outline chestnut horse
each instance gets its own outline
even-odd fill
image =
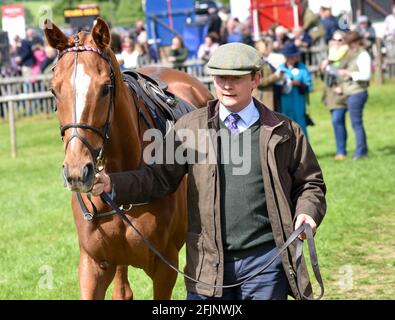
[[[133,293],[127,278],[128,265],[143,269],[153,282],[153,299],[170,299],[177,275],[146,247],[141,238],[116,215],[86,221],[76,195],[80,194],[89,212],[107,212],[111,209],[98,197],[92,197],[89,201],[87,194],[93,185],[97,163],[95,159],[99,159],[106,172],[117,172],[135,169],[141,165],[143,148],[142,135],[149,125],[140,120],[136,104],[142,104],[141,100],[123,82],[118,62],[110,48],[110,31],[107,24],[99,18],[90,33],[79,32],[75,37],[66,37],[61,30],[49,21],[45,21],[45,34],[49,44],[60,52],[54,71],[51,89],[57,100],[57,112],[65,148],[65,158],[63,164],[63,175],[67,186],[72,192],[72,207],[80,246],[79,279],[81,299],[103,299],[110,283],[114,280],[113,299],[133,299]],[[185,241],[187,227],[186,184],[184,180],[176,192],[163,198],[132,208],[127,214],[145,238],[149,239],[172,265],[178,267],[178,254]],[[203,107],[213,97],[206,87],[196,79],[184,73],[172,69],[156,67],[146,67],[139,71],[148,75],[155,75],[168,84],[169,91],[197,107]],[[154,126],[153,118],[142,105],[146,118]]]

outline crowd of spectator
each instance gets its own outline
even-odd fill
[[[27,77],[45,73],[56,57],[56,50],[52,48],[46,43],[45,39],[41,36],[32,28],[28,28],[24,39],[22,39],[18,36],[16,36],[9,49],[9,63],[7,64],[0,63],[0,71],[2,77],[18,76],[25,76]]]
[[[376,34],[371,22],[367,16],[362,15],[358,17],[355,26],[350,30],[339,24],[338,17],[333,16],[330,6],[322,5],[318,14],[313,13],[303,1],[303,24],[290,30],[281,25],[275,25],[260,34],[260,39],[254,42],[252,34],[252,22],[250,17],[243,22],[223,11],[219,12],[214,8],[210,8],[208,12],[206,34],[196,53],[196,58],[204,64],[208,62],[213,52],[222,44],[233,42],[240,42],[256,47],[261,54],[265,63],[262,72],[262,81],[253,95],[271,109],[283,113],[296,121],[307,136],[307,126],[313,123],[306,110],[314,79],[309,68],[312,62],[308,52],[313,47],[319,47],[321,65],[317,67],[317,74],[321,75],[326,86],[324,92],[323,101],[330,111],[337,145],[336,160],[343,160],[347,155],[345,143],[347,135],[345,128],[345,115],[349,110],[357,140],[358,158],[367,155],[366,137],[363,126],[363,109],[367,99],[367,92],[372,64],[373,46],[376,40]],[[144,21],[139,19],[132,30],[112,28],[111,46],[122,69],[132,69],[153,63],[166,63],[179,69],[191,55],[180,35],[175,35],[168,49],[157,53],[149,43]],[[1,67],[1,76],[29,76],[47,72],[56,57],[56,51],[47,45],[44,39],[29,27],[25,39],[16,38],[10,49],[10,63]],[[395,4],[391,14],[385,18],[384,39],[395,41]]]

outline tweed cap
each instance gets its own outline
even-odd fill
[[[213,53],[207,65],[209,75],[245,75],[255,71],[259,71],[263,65],[263,61],[259,52],[254,48],[248,45],[242,43],[234,42],[235,43],[230,43],[219,46]]]

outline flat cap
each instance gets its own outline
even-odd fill
[[[230,43],[219,46],[213,53],[207,65],[209,75],[245,75],[255,71],[259,71],[263,65],[263,61],[259,52],[254,48],[248,45],[242,43],[234,42],[235,43]]]

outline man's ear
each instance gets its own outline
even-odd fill
[[[62,51],[69,46],[69,41],[65,34],[54,24],[48,19],[46,19],[44,23],[44,32],[49,45],[54,48],[60,51]]]
[[[110,30],[107,24],[103,19],[99,18],[98,18],[93,28],[92,29],[92,36],[94,41],[98,48],[102,49],[110,44],[111,38],[110,34]]]
[[[256,89],[259,85],[261,81],[261,71],[256,71],[254,75],[251,76],[253,77],[252,80],[254,85],[253,86],[254,89]]]

